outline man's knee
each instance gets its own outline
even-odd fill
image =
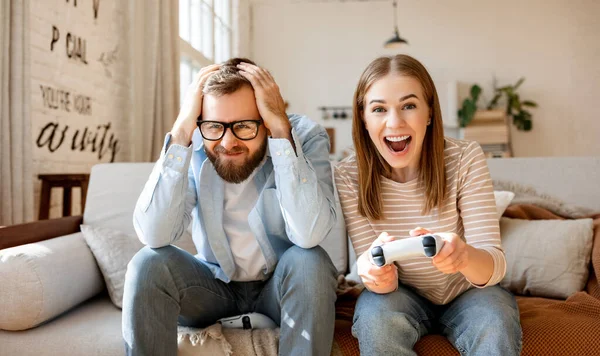
[[[139,250],[130,261],[127,266],[126,279],[128,282],[136,284],[148,282],[158,277],[168,273],[169,269],[169,261],[173,261],[173,255],[177,254],[178,250],[176,247],[170,246],[154,249],[146,246]]]
[[[329,268],[334,268],[331,259],[325,250],[319,246],[309,249],[301,248],[297,246],[292,246],[283,254],[279,261],[284,267],[291,267],[293,268],[301,265],[322,267]]]
[[[292,246],[286,251],[279,260],[276,272],[280,277],[286,276],[290,282],[301,284],[305,290],[309,291],[314,288],[319,288],[324,294],[328,288],[334,292],[337,284],[336,276],[337,272],[328,254],[323,248],[319,246],[309,249],[304,249],[296,246]]]

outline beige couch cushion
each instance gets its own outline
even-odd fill
[[[22,330],[34,327],[70,309],[97,294],[104,288],[101,274],[91,253],[85,242],[81,233],[77,233],[41,242],[0,250],[0,300],[2,304],[0,311],[0,329],[9,330]]]
[[[104,294],[88,301],[76,308],[48,323],[26,331],[16,332],[0,331],[0,355],[39,356],[78,356],[82,355],[91,356],[122,356],[125,352],[124,343],[121,333],[121,313]]]
[[[505,277],[500,284],[515,294],[558,299],[565,299],[575,293],[584,289],[588,279],[593,237],[593,219],[561,220],[528,220],[501,218],[500,224],[502,243],[506,255],[507,269]]]

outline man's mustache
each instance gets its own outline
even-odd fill
[[[231,154],[244,153],[248,151],[248,149],[243,147],[237,146],[228,151],[222,146],[219,145],[215,147],[213,151],[216,153]]]

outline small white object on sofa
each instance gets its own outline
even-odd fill
[[[500,219],[507,208],[508,207],[515,196],[514,192],[508,191],[494,191],[495,201],[496,202],[497,214],[498,219]]]

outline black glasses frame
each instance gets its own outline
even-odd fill
[[[240,140],[247,141],[254,139],[258,134],[259,129],[261,124],[263,123],[262,119],[258,120],[241,120],[227,123],[218,121],[202,120],[200,116],[196,122],[198,128],[203,138],[210,141],[217,141],[222,139],[226,132],[229,127],[236,138]],[[243,122],[252,122],[257,124],[257,130],[254,136],[250,138],[242,138],[237,135],[233,129],[233,125]],[[214,123],[222,125],[224,129],[220,137],[215,139],[216,138],[207,138],[202,131],[201,127],[202,123]]]

